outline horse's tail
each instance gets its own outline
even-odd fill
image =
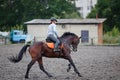
[[[23,54],[26,53],[27,47],[31,46],[27,44],[23,46],[19,53],[16,57],[13,56],[8,58],[11,62],[16,63],[17,63],[22,60]]]

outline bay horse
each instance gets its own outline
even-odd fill
[[[52,77],[52,75],[47,72],[44,68],[43,64],[42,57],[55,58],[62,58],[68,60],[69,62],[67,71],[68,71],[72,68],[70,67],[73,66],[74,70],[78,75],[80,78],[81,76],[81,75],[77,69],[72,59],[70,54],[71,52],[71,48],[72,46],[72,50],[75,52],[77,51],[77,47],[80,41],[80,38],[82,37],[79,37],[75,34],[70,32],[66,32],[59,38],[61,42],[63,45],[60,52],[54,52],[53,49],[49,48],[47,44],[45,43],[47,42],[41,41],[33,43],[33,45],[29,45],[27,44],[23,46],[19,53],[16,57],[13,56],[8,58],[11,62],[16,63],[17,63],[22,60],[23,55],[26,51],[29,46],[29,49],[28,49],[32,59],[30,63],[28,64],[27,69],[25,76],[25,78],[28,78],[29,76],[29,71],[36,61],[38,62],[39,66],[39,67],[48,77]]]

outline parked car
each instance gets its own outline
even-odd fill
[[[25,42],[27,35],[22,32],[24,31],[20,30],[12,30],[10,33],[10,41],[14,43],[15,42]]]

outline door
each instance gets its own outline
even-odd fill
[[[81,33],[81,38],[82,36],[81,41],[83,43],[88,43],[89,41],[89,31],[87,30],[82,30]]]

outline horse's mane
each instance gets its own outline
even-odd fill
[[[66,32],[60,37],[62,38],[70,35],[73,36],[78,36],[75,34],[70,32]]]

